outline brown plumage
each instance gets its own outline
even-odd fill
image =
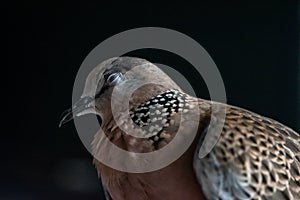
[[[300,138],[298,134],[289,128],[271,119],[266,118],[246,110],[231,106],[192,97],[186,94],[165,74],[154,65],[143,59],[124,57],[108,59],[95,68],[88,77],[83,95],[84,99],[89,99],[83,109],[78,110],[75,104],[75,116],[85,113],[95,112],[101,116],[102,122],[101,127],[107,137],[117,146],[127,151],[141,153],[152,152],[162,148],[169,144],[175,136],[180,126],[184,127],[184,132],[177,136],[183,141],[196,130],[197,134],[189,149],[178,159],[166,167],[156,171],[144,173],[134,173],[122,172],[111,168],[94,159],[95,165],[103,183],[112,199],[116,200],[141,199],[168,199],[172,200],[183,199],[300,199]],[[111,96],[114,86],[126,81],[130,82],[129,86],[145,82],[153,79],[156,84],[146,84],[134,91],[129,102],[129,116],[122,112],[112,115]],[[203,158],[199,158],[199,150],[207,133],[207,130],[224,124],[221,135],[211,152]],[[110,150],[105,148],[104,135],[96,133],[92,146],[94,157],[110,156]],[[218,117],[218,111],[211,116],[212,105],[218,106],[226,111],[226,116],[224,120]],[[117,106],[124,104],[123,98],[127,91],[118,91]],[[128,126],[126,130],[121,130],[115,122],[120,121]],[[128,130],[147,137],[138,138],[128,134]],[[63,119],[63,123],[73,118],[70,111]],[[198,113],[196,107],[200,110],[200,121],[197,117]],[[199,125],[198,129],[193,128],[195,124]],[[132,70],[135,66],[137,70]]]

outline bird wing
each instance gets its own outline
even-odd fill
[[[243,200],[248,199],[268,199],[272,200],[291,199],[300,199],[300,138],[298,133],[276,121],[237,107],[227,106],[225,122],[221,135],[217,143],[209,154],[203,158],[200,158],[199,153],[200,145],[204,141],[199,141],[194,158],[194,168],[195,172],[204,192],[208,199],[220,199],[224,200],[237,199]],[[207,134],[206,130],[201,134]]]

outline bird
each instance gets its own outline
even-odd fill
[[[196,130],[196,135],[187,150],[177,159],[163,168],[149,172],[141,173],[133,173],[120,171],[101,163],[95,156],[93,162],[105,189],[107,199],[120,200],[179,200],[183,199],[232,200],[261,199],[276,200],[287,199],[300,200],[300,136],[297,132],[277,121],[238,107],[192,96],[184,92],[170,77],[154,64],[142,58],[121,56],[107,59],[94,68],[87,77],[83,93],[79,102],[63,114],[60,125],[64,124],[82,114],[93,113],[101,117],[101,128],[109,140],[115,145],[127,151],[144,153],[156,151],[167,147],[178,134],[179,142],[185,140],[186,136]],[[128,105],[129,112],[120,112],[113,117],[112,98],[116,102],[113,106],[123,106],[124,102],[123,96],[129,92],[125,89],[116,91],[116,96],[111,95],[115,88],[125,82],[129,82],[126,87],[133,87],[137,84],[146,83],[139,87],[131,94]],[[200,156],[200,150],[209,128],[222,124],[220,135],[210,152],[204,156]],[[119,127],[117,120],[123,120],[125,124],[129,121],[136,125],[133,129],[145,137],[136,137]],[[91,146],[95,154],[102,155],[99,149],[104,136],[96,132]],[[218,118],[218,109],[213,117],[212,113],[212,105],[221,105],[225,110],[225,116],[223,120]],[[197,108],[200,112],[200,118],[195,117]],[[196,124],[198,129],[191,128],[190,123]],[[176,132],[182,126],[182,132]],[[180,144],[174,148],[181,148]]]

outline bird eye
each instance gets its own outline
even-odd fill
[[[112,74],[108,76],[107,81],[107,83],[111,85],[115,85],[117,84],[122,80],[121,73],[112,73]]]

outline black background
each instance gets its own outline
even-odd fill
[[[257,3],[252,1],[245,4],[212,2],[195,4],[187,3],[154,4],[134,3],[112,3],[96,1],[68,2],[34,2],[24,1],[23,3],[7,5],[3,8],[7,14],[8,27],[4,29],[8,33],[5,39],[7,58],[7,62],[3,67],[2,79],[4,85],[2,111],[4,119],[0,143],[2,161],[0,167],[0,199],[99,199],[103,198],[101,187],[91,161],[91,157],[82,144],[72,122],[58,129],[60,113],[71,105],[72,87],[78,69],[82,61],[93,48],[108,37],[131,28],[150,26],[170,28],[184,33],[198,41],[209,53],[219,68],[225,84],[229,104],[236,105],[275,119],[299,131],[300,127],[299,116],[299,55],[299,23],[296,2],[274,1],[267,3]],[[182,60],[165,52],[155,51],[132,52],[131,55],[142,56],[152,61],[159,62],[182,69]],[[197,76],[193,75],[191,68],[187,67],[182,71],[196,86],[198,96],[209,98],[201,82],[197,84]]]

